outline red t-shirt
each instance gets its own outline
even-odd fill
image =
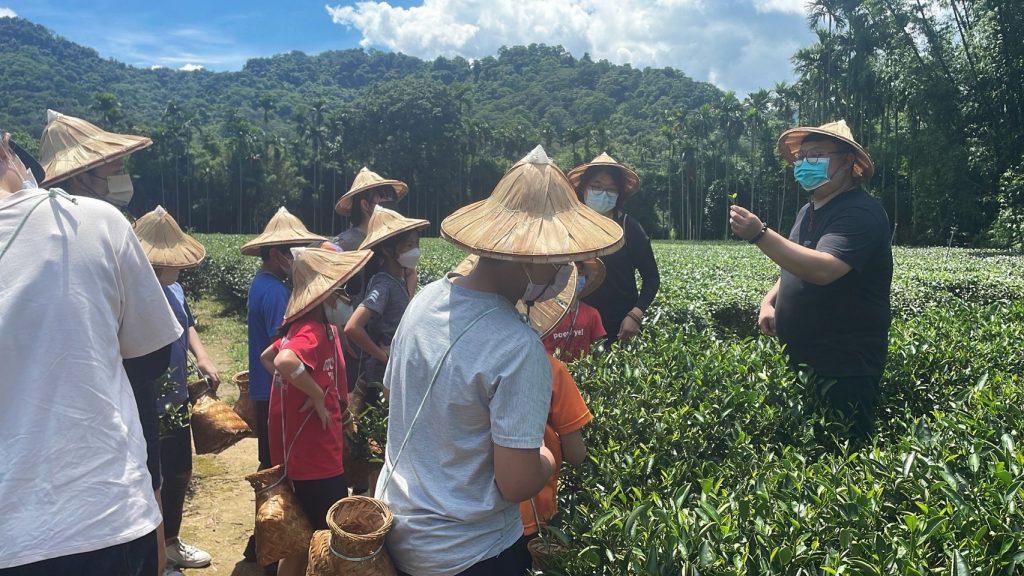
[[[344,472],[343,463],[342,405],[347,403],[347,386],[343,356],[339,344],[337,329],[329,324],[333,340],[329,339],[324,323],[300,319],[290,327],[285,337],[272,343],[277,350],[291,350],[305,364],[306,369],[318,386],[325,391],[325,404],[330,415],[329,428],[324,429],[314,410],[299,412],[308,396],[277,373],[274,374],[268,413],[268,437],[272,463],[276,465],[284,462],[284,449],[294,441],[287,465],[287,476],[294,480],[315,480],[338,476]],[[282,394],[286,433],[282,436]]]
[[[557,357],[566,362],[570,362],[590,353],[590,346],[597,340],[607,336],[599,312],[593,307],[583,302],[579,302],[576,308],[568,311],[555,329],[548,336],[543,339],[543,343],[548,353]]]

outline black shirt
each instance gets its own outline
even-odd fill
[[[891,319],[890,292],[893,269],[890,232],[887,215],[880,203],[859,188],[841,194],[816,211],[809,203],[800,210],[788,239],[803,246],[833,255],[852,267],[849,273],[827,285],[819,286],[803,281],[785,270],[781,270],[781,281],[776,303],[776,327],[779,338],[786,345],[792,364],[806,364],[826,377],[880,376],[885,365]]]
[[[614,340],[627,313],[635,306],[646,311],[653,301],[660,286],[660,276],[653,252],[650,239],[638,221],[624,213],[615,220],[624,230],[624,246],[615,253],[600,257],[607,270],[603,283],[583,301],[599,311],[605,331]],[[642,288],[638,291],[636,274],[638,270],[642,279]]]

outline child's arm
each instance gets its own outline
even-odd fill
[[[275,359],[278,353],[278,349],[272,344],[261,353],[260,360],[261,365],[266,369],[269,374],[273,375],[275,371]]]
[[[312,401],[312,407],[315,408],[324,429],[328,429],[330,422],[330,416],[325,404],[325,393],[316,383],[306,369],[305,365],[293,351],[285,349],[277,353],[273,361],[273,367],[290,383],[309,397]],[[303,408],[309,409],[304,404]]]
[[[220,383],[219,371],[208,355],[204,347],[194,326],[188,327],[188,342],[189,348],[196,358],[198,368],[201,373],[209,379],[209,384],[215,391]]]
[[[574,465],[582,464],[586,460],[587,448],[580,429],[576,431],[560,436],[560,440],[564,462]]]
[[[360,304],[346,323],[344,330],[345,336],[352,342],[368,354],[380,362],[386,364],[388,360],[388,356],[386,352],[374,342],[366,330],[366,326],[372,320],[375,313],[364,306]]]

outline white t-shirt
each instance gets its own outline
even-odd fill
[[[132,390],[121,360],[141,356],[166,346],[180,335],[181,329],[127,220],[115,208],[99,200],[77,197],[77,205],[64,198],[45,199],[33,210],[0,263],[0,502],[0,569],[104,548],[132,541],[154,530],[161,520],[146,464],[146,447]],[[37,189],[21,191],[0,200],[0,249],[10,241],[20,222],[46,192]]]
[[[377,484],[377,497],[389,503],[396,521],[388,537],[388,550],[400,570],[420,576],[451,576],[496,555],[515,543],[524,534],[518,504],[505,500],[496,486],[493,453],[494,444],[509,448],[527,449],[541,447],[551,398],[551,366],[537,334],[524,323],[508,301],[497,295],[466,289],[443,278],[425,287],[409,304],[393,341],[384,383],[390,391],[387,462],[392,464],[435,370],[451,343],[475,320],[492,308],[499,308],[481,319],[452,347],[386,490],[381,493],[388,463]]]

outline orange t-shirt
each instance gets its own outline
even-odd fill
[[[563,362],[549,355],[552,371],[552,398],[544,438],[545,445],[551,450],[555,461],[555,469],[548,482],[533,499],[536,506],[536,513],[543,525],[557,512],[556,497],[558,477],[562,462],[562,454],[560,436],[578,431],[592,420],[592,415],[586,405],[574,380]],[[524,535],[530,535],[538,532],[536,518],[530,500],[520,503],[520,510],[524,526]]]

